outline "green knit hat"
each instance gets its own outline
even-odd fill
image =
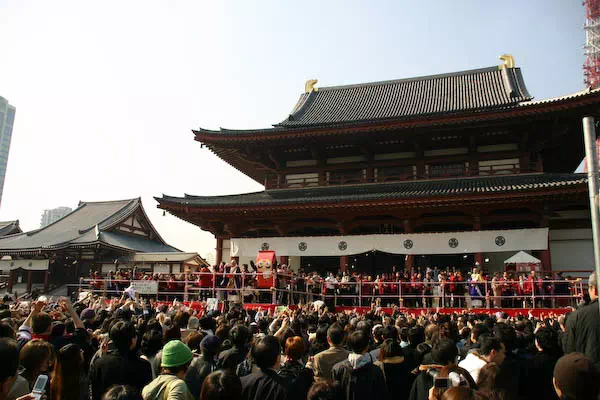
[[[189,347],[182,342],[178,340],[172,340],[167,343],[163,348],[162,352],[161,367],[176,367],[184,365],[191,361],[193,357],[193,355]]]

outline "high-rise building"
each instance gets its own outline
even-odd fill
[[[10,146],[16,110],[16,107],[10,105],[7,100],[0,96],[0,204],[1,202],[5,178]]]
[[[68,207],[59,207],[52,209],[44,209],[41,219],[40,226],[42,228],[60,219],[72,211],[72,209]]]

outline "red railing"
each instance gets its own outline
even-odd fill
[[[256,288],[256,273],[207,273],[190,273],[182,280],[170,280],[82,279],[78,285],[70,285],[70,291],[88,291],[109,296],[120,296],[131,285],[136,282],[156,282],[156,291],[144,294],[155,296],[157,300],[172,300],[176,298],[185,301],[196,299],[216,298],[223,300],[229,296],[235,295],[237,301],[242,302],[251,297],[253,303],[286,304],[304,303],[316,300],[332,301],[334,305],[348,305],[363,306],[376,302],[389,305],[394,304],[404,307],[425,308],[447,307],[474,308],[550,308],[574,306],[584,297],[584,281],[579,279],[575,281],[563,280],[546,280],[538,282],[520,281],[443,282],[403,281],[385,281],[333,282],[320,278],[306,278],[301,291],[295,284],[295,275],[274,273],[270,277],[272,283],[269,288]],[[549,292],[543,288],[549,285],[555,287],[561,284],[561,290],[553,290]],[[209,279],[202,281],[202,276]],[[219,283],[227,282],[224,286]]]

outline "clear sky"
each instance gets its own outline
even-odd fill
[[[205,255],[216,246],[212,235],[157,209],[153,196],[193,194],[202,195],[230,194],[262,190],[260,185],[223,162],[193,140],[192,128],[258,128],[282,121],[294,105],[308,78],[318,78],[320,86],[327,86],[428,75],[497,65],[499,54],[511,53],[522,70],[529,90],[538,100],[583,90],[584,8],[575,0],[435,1],[282,1],[121,0],[117,1],[0,0],[0,94],[17,108],[5,186],[0,211],[0,220],[19,219],[24,230],[38,228],[42,209],[60,206],[76,207],[79,200],[95,201],[142,197],[146,211],[163,237],[173,246]]]

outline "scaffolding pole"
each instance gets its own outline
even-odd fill
[[[583,129],[586,157],[588,185],[592,228],[594,248],[595,266],[596,280],[598,292],[600,294],[600,264],[600,236],[599,193],[598,170],[598,164],[596,144],[596,140],[595,121],[593,117],[588,116],[583,118]]]

